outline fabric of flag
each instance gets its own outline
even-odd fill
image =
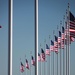
[[[54,43],[51,39],[50,51],[54,51]]]
[[[29,66],[27,58],[26,61],[26,68],[29,69]]]
[[[0,26],[1,29],[3,27],[1,26]]]
[[[24,66],[22,62],[21,63],[20,70],[23,74],[24,70]]]
[[[61,31],[59,31],[58,42],[59,45],[61,42]]]
[[[58,38],[59,37],[55,36],[54,46],[54,50],[57,54],[58,52]]]
[[[41,47],[41,61],[44,62],[45,60],[45,53],[43,49]]]
[[[38,61],[41,61],[41,57],[39,53],[38,54]]]
[[[31,60],[32,58],[31,63],[34,67],[35,65],[35,61],[32,55]]]
[[[64,45],[65,37],[64,30],[65,30],[63,26],[62,25],[62,30],[61,41],[61,48],[64,49]]]
[[[50,55],[50,50],[48,45],[46,43],[46,55]]]
[[[70,41],[73,42],[75,41],[75,38],[70,36]]]
[[[70,30],[70,36],[75,38],[75,30],[74,32],[75,28],[75,19],[74,15],[70,12],[70,28],[71,32]]]
[[[70,12],[70,29],[75,29],[75,19],[74,15]]]

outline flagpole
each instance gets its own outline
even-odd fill
[[[26,59],[26,54],[25,56],[25,61]],[[26,71],[25,74],[26,75]],[[25,68],[25,70],[26,70],[26,69]]]
[[[66,32],[66,75],[68,75],[68,70],[67,72],[68,66],[67,62],[68,63],[67,59],[68,55],[67,57],[68,53],[67,55],[68,49],[67,51],[68,47],[67,49],[68,40],[67,31]],[[66,19],[67,17],[67,9],[66,11]],[[67,21],[67,19],[65,20]],[[67,22],[65,23],[67,24]],[[67,27],[66,29],[68,29]]]
[[[49,56],[49,75],[52,75],[50,74],[51,72],[51,56]],[[50,45],[50,34],[49,36],[49,47]],[[50,52],[50,54],[51,54],[51,53]]]
[[[54,52],[55,52],[53,47],[53,75],[54,75]],[[53,40],[54,38],[55,32],[53,30]]]
[[[64,44],[63,53],[63,75],[65,75],[65,50],[64,52],[65,48],[65,41],[64,39],[64,43],[62,44]],[[64,16],[63,21],[63,28],[64,26],[65,18],[65,14]],[[64,33],[63,32],[63,34],[64,34]],[[65,39],[65,36],[64,38]]]
[[[57,54],[57,75],[58,75],[58,52]],[[58,35],[58,24],[57,26],[57,37]]]
[[[25,56],[25,67],[26,65],[26,54]],[[27,75],[27,72],[24,74]],[[27,70],[26,69],[26,71],[27,71]]]
[[[20,66],[21,64],[21,57],[20,59]],[[20,75],[22,75],[21,71],[20,70]]]
[[[34,10],[35,15],[34,19],[35,23],[34,21],[35,27],[35,75],[38,75],[38,0],[35,0],[34,3],[34,8],[35,12]]]
[[[70,8],[69,7],[69,2],[68,5],[68,75],[70,75],[70,30],[69,32],[70,27],[69,20],[70,20],[70,16],[69,12]]]
[[[44,68],[44,75],[46,75],[46,68],[45,70],[46,66],[46,55],[45,53],[45,57]],[[45,51],[46,47],[45,49],[46,42],[46,38],[44,41],[44,53]]]
[[[30,61],[30,75],[31,75],[32,72],[31,67],[31,60]],[[32,52],[31,50],[30,53],[30,57],[32,53]],[[31,59],[31,57],[29,58]]]
[[[8,0],[8,75],[12,75],[12,38],[13,26],[13,0]]]
[[[40,75],[42,75],[42,61],[40,61]],[[41,44],[40,44],[40,49],[41,49]],[[41,58],[41,54],[40,54],[40,58]],[[40,53],[41,53],[41,52]]]
[[[61,72],[62,68],[61,61],[61,42],[60,45],[60,75],[63,74]],[[62,21],[60,21],[60,29],[61,31],[61,27]]]

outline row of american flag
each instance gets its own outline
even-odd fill
[[[29,65],[29,63],[27,59],[25,59],[25,66],[22,62],[21,60],[20,65],[21,63],[20,67],[20,71],[23,73],[25,70],[25,68],[29,70],[31,66],[30,66],[31,65],[35,66],[35,61],[33,56],[31,56],[31,64]]]
[[[67,43],[67,36],[66,38],[68,31],[67,26],[67,22],[65,22],[65,28],[63,25],[61,28],[61,32],[59,29],[58,34],[58,35],[57,37],[54,33],[54,41],[52,40],[50,40],[50,44],[52,45],[48,46],[48,44],[46,44],[46,48],[45,53],[42,47],[41,49],[41,53],[42,54],[38,53],[38,61],[45,61],[45,55],[49,55],[50,57],[50,54],[52,51],[56,53],[57,55],[59,53],[58,49],[61,49],[59,48],[64,49],[64,47]],[[73,14],[72,14],[70,10],[69,14],[70,12],[70,19],[69,23],[70,27],[69,29],[70,35],[69,34],[70,38],[70,45],[73,41],[74,43],[75,37],[75,18]]]
[[[45,62],[46,60],[46,55],[51,56],[51,52],[55,52],[57,55],[59,53],[59,49],[64,49],[65,47],[66,44],[67,46],[67,41],[69,41],[67,38],[68,35],[70,40],[69,44],[72,44],[70,43],[74,42],[75,38],[75,17],[71,11],[69,11],[69,15],[67,16],[66,17],[66,21],[63,21],[66,23],[60,27],[62,28],[56,32],[58,32],[58,35],[54,35],[56,34],[53,32],[54,38],[54,40],[50,40],[50,46],[47,44],[45,44],[45,51],[42,47],[41,49],[41,53],[38,53],[38,62]],[[36,66],[35,65],[35,61],[33,56],[31,56],[31,64],[29,64],[27,58],[26,61],[25,66],[21,61],[20,67],[20,71],[23,73],[25,70],[25,68],[29,70],[30,69],[30,65]],[[69,30],[68,32],[68,28],[69,26]],[[68,19],[68,17],[69,17],[69,18]]]

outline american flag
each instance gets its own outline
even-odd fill
[[[61,42],[61,48],[64,49],[64,45],[65,37],[64,31],[64,27],[62,25],[62,31]]]
[[[43,49],[41,47],[41,61],[44,62],[45,60],[45,53]]]
[[[50,51],[54,51],[54,43],[51,39]]]
[[[75,38],[70,36],[70,41],[73,42],[75,41]]]
[[[31,63],[34,67],[35,65],[35,61],[32,55],[31,58]]]
[[[58,38],[59,37],[55,36],[54,47],[54,49],[55,53],[58,53]]]
[[[74,15],[70,12],[70,36],[75,38],[75,19]]]
[[[24,70],[24,66],[22,62],[21,63],[20,70],[23,74]]]
[[[61,31],[59,31],[58,42],[58,48],[61,48]]]
[[[27,58],[26,61],[26,68],[29,69],[29,66]]]
[[[46,44],[46,55],[50,55],[50,50],[48,44]]]
[[[39,53],[38,54],[38,61],[41,61],[41,57]]]
[[[61,31],[59,31],[58,42],[59,45],[61,42]]]

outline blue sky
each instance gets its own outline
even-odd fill
[[[25,63],[25,54],[30,64],[30,53],[32,50],[32,54],[34,57],[34,51],[35,53],[34,46],[34,0],[14,0],[13,11],[14,12],[13,15],[13,75],[20,75],[20,69],[19,71],[20,63],[20,57],[24,65]],[[49,39],[49,35],[51,35],[51,39],[53,39],[53,30],[55,30],[56,31],[55,34],[57,34],[57,30],[56,29],[58,24],[59,27],[60,25],[60,20],[63,21],[63,14],[64,16],[67,8],[67,6],[68,0],[64,1],[66,0],[60,0],[62,1],[58,0],[57,1],[51,0],[39,0],[39,4],[38,11],[39,9],[38,18],[39,16],[38,20],[39,21],[38,25],[39,23],[38,34],[39,32],[38,36],[39,40],[38,38],[39,45],[38,43],[39,47],[41,42],[43,49],[44,47],[44,41],[46,38],[46,42],[49,44],[50,43]],[[2,25],[2,28],[0,30],[0,35],[1,33],[0,39],[1,43],[0,41],[0,74],[3,75],[7,75],[8,70],[7,72],[8,65],[7,64],[8,60],[7,56],[8,58],[8,0],[0,0],[0,25]],[[74,49],[75,43],[75,42],[71,44],[71,75],[74,75],[75,73],[74,69],[75,69],[74,63],[75,63],[74,55],[75,51]],[[73,0],[71,1],[70,2],[70,8],[71,12],[75,15],[75,9],[74,11],[75,3],[74,5],[75,1]],[[34,75],[34,68],[32,65],[32,74]],[[38,47],[40,53],[40,46],[39,48]],[[25,73],[22,74],[25,75]]]

